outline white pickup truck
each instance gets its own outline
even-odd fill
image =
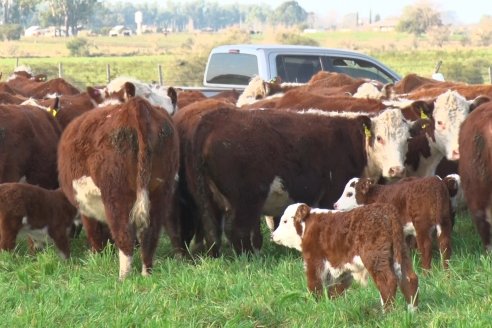
[[[219,91],[235,89],[239,91],[243,90],[253,76],[257,75],[267,81],[279,76],[283,82],[294,82],[303,83],[308,81],[317,72],[322,70],[343,73],[358,78],[366,78],[380,81],[384,83],[392,83],[400,80],[400,76],[388,67],[371,57],[354,51],[319,47],[292,45],[275,45],[242,44],[238,45],[224,45],[214,48],[210,53],[206,67],[203,82],[204,87],[199,89],[209,96]]]

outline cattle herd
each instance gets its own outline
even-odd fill
[[[0,250],[13,250],[19,234],[27,234],[31,251],[42,248],[49,239],[64,258],[70,256],[70,240],[81,221],[91,250],[99,251],[112,242],[119,251],[119,278],[124,279],[131,271],[132,256],[137,244],[141,252],[142,275],[151,274],[154,255],[163,229],[168,234],[175,255],[186,256],[200,251],[214,257],[221,255],[222,242],[227,241],[237,253],[256,252],[262,248],[261,218],[270,219],[273,242],[302,251],[309,289],[318,296],[326,285],[330,298],[339,295],[355,280],[365,284],[369,276],[376,282],[384,309],[391,307],[399,285],[410,310],[418,305],[418,280],[407,252],[414,247],[420,255],[423,271],[431,269],[433,238],[435,238],[446,270],[452,253],[451,237],[456,209],[467,207],[486,251],[492,250],[492,86],[435,81],[411,73],[397,83],[385,85],[336,73],[319,72],[306,84],[286,84],[279,80],[265,81],[255,77],[243,92],[225,91],[207,99],[202,93],[146,84],[132,78],[120,77],[103,86],[89,87],[82,92],[61,78],[48,80],[45,75],[34,75],[29,67],[18,67],[0,88]]]

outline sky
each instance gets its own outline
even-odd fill
[[[307,12],[313,12],[322,17],[342,17],[347,14],[351,13],[358,12],[360,17],[369,17],[369,12],[372,12],[373,18],[377,13],[383,19],[393,16],[400,16],[406,6],[418,4],[420,1],[410,0],[341,0],[336,1],[324,0],[297,0],[300,6],[304,8]],[[453,11],[459,22],[466,24],[478,23],[483,15],[492,15],[492,4],[490,0],[435,0],[426,2],[429,3],[440,12]],[[266,4],[273,8],[288,0],[270,0],[266,1],[252,0],[207,0],[221,4]]]

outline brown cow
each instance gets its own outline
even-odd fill
[[[33,106],[13,105],[0,105],[0,182],[18,182],[25,179],[26,182],[44,187],[48,189],[54,189],[58,187],[56,156],[57,144],[61,134],[61,130],[59,125],[53,116],[45,110]]]
[[[410,126],[404,119],[399,109],[391,109],[371,118],[365,115],[349,113],[350,117],[337,113],[310,111],[303,113],[287,111],[247,111],[232,109],[228,107],[219,107],[192,118],[196,122],[191,125],[187,124],[187,115],[175,120],[182,142],[190,145],[188,150],[183,151],[182,171],[186,174],[185,178],[198,209],[205,231],[205,238],[213,255],[217,254],[220,248],[222,212],[225,216],[226,233],[236,251],[250,251],[261,248],[260,215],[280,216],[281,212],[292,202],[299,201],[322,206],[331,206],[343,189],[346,181],[355,174],[378,178],[382,175],[387,178],[401,177],[404,173],[403,160],[406,152]]]
[[[462,124],[459,136],[459,147],[461,154],[460,162],[458,169],[466,202],[479,235],[486,251],[492,252],[492,182],[492,103],[490,102],[480,106],[473,111]]]
[[[348,287],[353,279],[366,286],[368,275],[372,277],[380,293],[381,301],[385,310],[390,308],[394,302],[397,286],[399,285],[407,303],[409,311],[413,311],[418,306],[418,278],[412,268],[412,263],[405,245],[402,227],[398,219],[398,213],[394,206],[387,204],[374,204],[361,207],[345,212],[340,212],[311,208],[304,204],[293,204],[286,209],[281,219],[280,225],[272,234],[273,242],[302,251],[306,271],[308,287],[311,292],[321,295],[325,283],[328,287],[330,297],[335,297],[339,295]]]
[[[154,255],[163,222],[176,251],[182,251],[177,229],[169,216],[179,161],[179,144],[178,135],[170,116],[162,108],[154,107],[147,100],[135,96],[135,89],[127,95],[128,101],[122,104],[101,107],[78,117],[67,126],[60,140],[58,151],[58,164],[60,185],[70,202],[79,208],[85,230],[93,249],[100,250],[105,242],[97,232],[101,223],[107,224],[119,253],[120,270],[119,277],[124,280],[131,268],[131,261],[136,237],[140,241],[143,266],[141,274],[146,275],[151,273]]]
[[[422,256],[422,267],[430,270],[432,255],[432,233],[436,231],[439,242],[439,246],[443,259],[443,266],[447,269],[451,251],[452,214],[450,196],[446,184],[438,177],[425,177],[421,178],[411,177],[390,185],[378,185],[372,179],[356,178],[349,180],[340,199],[334,205],[334,209],[347,210],[359,205],[378,203],[390,203],[397,208],[405,236],[415,236],[418,249]]]
[[[14,250],[18,233],[26,233],[34,243],[35,248],[40,248],[44,247],[45,242],[48,237],[53,241],[61,256],[66,260],[70,255],[69,238],[68,236],[77,213],[76,209],[66,198],[61,189],[53,190],[49,190],[33,185],[22,183],[4,183],[0,185],[0,250]]]

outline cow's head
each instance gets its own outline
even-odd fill
[[[281,217],[279,225],[276,230],[272,234],[272,240],[276,243],[290,248],[294,248],[302,252],[302,237],[304,233],[305,223],[306,218],[310,215],[310,207],[302,203],[296,203],[288,206]]]
[[[372,118],[370,126],[363,124],[364,133],[366,138],[366,148],[368,155],[368,168],[365,175],[376,178],[382,175],[385,178],[399,178],[405,176],[405,168],[404,164],[406,155],[408,148],[408,140],[410,137],[410,130],[413,124],[407,121],[399,108],[390,108],[382,112],[378,115]]]
[[[449,192],[452,208],[455,213],[459,208],[465,204],[465,200],[462,187],[461,186],[461,180],[459,174],[448,174],[443,180]]]
[[[345,187],[343,192],[341,196],[334,204],[334,209],[337,210],[349,210],[354,208],[358,206],[355,196],[355,187],[356,183],[360,180],[356,177],[349,180]]]
[[[432,115],[434,123],[434,129],[435,145],[440,152],[449,160],[458,160],[460,156],[458,143],[459,131],[461,125],[469,113],[480,104],[490,100],[489,98],[481,96],[469,101],[455,91],[449,90],[436,98]]]

